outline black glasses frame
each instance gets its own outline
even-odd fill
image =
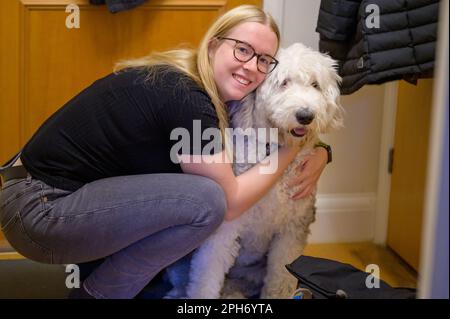
[[[236,59],[237,60],[241,62],[247,62],[251,60],[256,56],[258,61],[261,56],[265,56],[269,57],[274,61],[269,64],[274,64],[273,68],[269,71],[267,72],[261,71],[259,67],[259,63],[257,63],[257,67],[258,71],[264,74],[268,74],[272,72],[276,67],[278,65],[279,61],[273,57],[267,54],[264,54],[256,53],[256,51],[249,43],[239,40],[231,38],[225,37],[217,37],[217,39],[222,40],[227,40],[236,41],[235,46],[233,50],[233,54]],[[250,58],[246,60],[242,60],[237,57],[236,54],[236,48],[238,43],[240,43],[244,44],[248,46],[253,50],[253,54]]]

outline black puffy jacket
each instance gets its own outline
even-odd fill
[[[431,77],[433,73],[437,32],[439,0],[322,0],[320,8],[316,31],[320,33],[319,50],[328,54],[339,61],[339,72],[343,79],[341,90],[341,94],[351,94],[366,84],[379,84],[393,80],[404,79],[415,84],[418,78]]]

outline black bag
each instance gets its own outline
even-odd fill
[[[294,299],[330,299],[334,298],[355,299],[416,299],[416,289],[408,288],[393,288],[380,279],[378,288],[374,287],[370,289],[366,284],[366,280],[371,274],[362,271],[348,264],[326,259],[308,256],[301,256],[292,263],[286,266],[289,272],[295,276],[298,280],[298,289],[294,295]]]

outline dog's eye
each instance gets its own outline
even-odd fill
[[[283,80],[283,82],[281,84],[282,89],[283,88],[287,87],[288,83],[289,85],[289,81],[290,80],[287,79]]]
[[[313,81],[311,85],[318,90],[320,90],[320,87],[317,81]]]

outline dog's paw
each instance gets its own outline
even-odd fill
[[[229,292],[224,292],[221,297],[221,299],[246,299],[246,298],[242,292],[238,291],[233,291],[235,292],[227,291]]]
[[[219,299],[220,297],[220,291],[221,291],[220,287],[213,287],[206,285],[199,287],[194,287],[193,285],[189,285],[187,290],[187,294],[188,298],[193,299]]]
[[[295,288],[285,285],[279,285],[281,286],[273,287],[264,287],[261,292],[261,299],[292,299]]]
[[[187,295],[185,289],[173,288],[162,298],[165,299],[187,299]]]

